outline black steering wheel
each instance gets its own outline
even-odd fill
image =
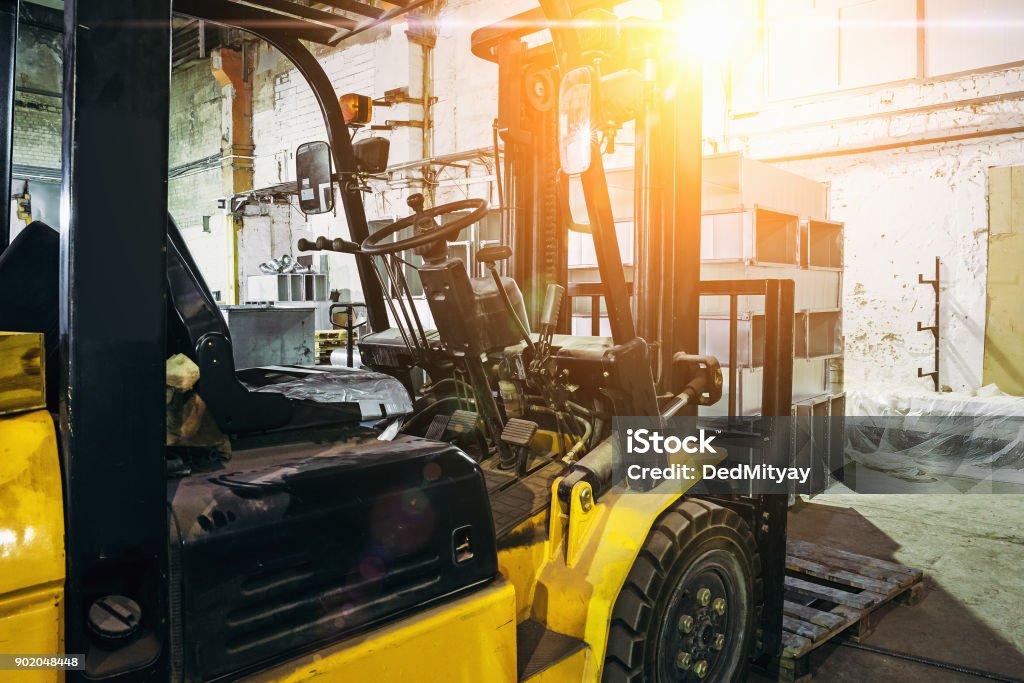
[[[453,239],[465,228],[483,218],[488,210],[488,202],[483,199],[466,199],[436,206],[423,211],[419,211],[392,223],[382,228],[364,240],[361,245],[362,253],[370,255],[383,255],[395,253],[422,246],[441,240]],[[423,232],[408,238],[385,244],[379,243],[384,239],[423,220],[433,220],[435,217],[472,209],[470,214],[435,229]]]

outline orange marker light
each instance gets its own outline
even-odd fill
[[[373,104],[371,98],[367,96],[354,93],[347,93],[339,96],[339,104],[341,108],[343,117],[346,124],[365,124],[369,123],[372,117],[372,112]]]

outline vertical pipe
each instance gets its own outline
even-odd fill
[[[0,60],[0,255],[6,249],[10,240],[10,217],[11,179],[13,155],[14,95],[15,82],[19,8],[19,0],[0,0]]]
[[[653,159],[652,135],[656,122],[656,101],[655,66],[651,51],[651,46],[647,46],[644,64],[645,88],[642,113],[636,119],[635,130],[634,187],[634,222],[635,228],[634,251],[634,286],[633,307],[637,322],[637,334],[654,347],[659,357],[656,368],[664,368],[667,364],[660,333],[661,303],[661,256],[664,232],[662,224],[654,225],[654,216],[657,209],[656,198],[652,186],[652,163]]]
[[[738,299],[736,293],[731,293],[730,298],[729,327],[729,392],[728,411],[729,423],[732,424],[732,418],[736,416],[738,407],[737,394],[739,389],[738,382],[738,329]]]
[[[432,125],[431,118],[432,114],[431,91],[431,69],[433,46],[432,42],[425,40],[420,42],[422,63],[421,78],[422,112],[423,125],[422,127],[421,158],[425,160],[429,159],[432,152],[431,145]],[[427,195],[430,205],[434,204],[436,197],[435,187],[424,178],[424,189]]]

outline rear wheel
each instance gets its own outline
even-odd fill
[[[760,600],[760,562],[754,538],[745,522],[735,512],[706,501],[687,499],[676,503],[654,524],[613,608],[608,644],[602,680],[608,683],[626,681],[633,683],[731,682],[743,679],[754,642],[755,610]]]

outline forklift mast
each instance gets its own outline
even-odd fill
[[[572,22],[580,13],[613,7],[619,3],[609,0],[550,0],[497,24],[475,31],[472,43],[474,55],[498,64],[499,101],[496,131],[504,142],[503,213],[514,250],[513,276],[526,285],[525,297],[531,322],[539,315],[543,288],[550,281],[566,286],[570,296],[603,296],[616,344],[638,335],[649,344],[659,393],[666,390],[673,353],[698,354],[701,158],[701,75],[699,65],[680,60],[663,60],[649,48],[642,63],[628,65],[655,74],[635,121],[635,274],[632,283],[625,280],[603,171],[596,168],[582,175],[602,282],[583,285],[568,282],[569,182],[559,172],[556,127],[558,85],[560,76],[584,60],[579,33],[590,29],[577,29]],[[554,21],[553,42],[529,48],[523,38],[548,28]],[[678,15],[679,2],[663,3],[667,21]],[[571,309],[563,311],[562,330],[568,332]],[[666,83],[673,83],[674,95],[665,97]],[[686,406],[680,414],[695,415],[695,406]]]
[[[645,74],[645,90],[634,120],[634,281],[626,282],[599,145],[594,143],[589,168],[580,175],[600,274],[600,283],[570,284],[564,262],[570,223],[568,180],[554,162],[555,182],[537,172],[559,156],[553,142],[545,143],[546,110],[536,112],[548,87],[557,90],[562,77],[575,67],[593,63],[593,41],[585,34],[597,23],[618,21],[608,10],[620,3],[615,0],[540,0],[540,6],[473,33],[472,50],[476,56],[499,64],[499,113],[496,129],[505,136],[505,196],[516,246],[513,270],[518,278],[544,276],[565,286],[569,295],[594,297],[593,319],[598,319],[596,296],[604,297],[614,344],[623,345],[634,340],[647,346],[654,375],[654,395],[660,397],[673,389],[673,359],[679,354],[699,355],[700,296],[730,296],[733,313],[738,295],[764,296],[772,339],[767,339],[763,427],[779,449],[789,444],[787,419],[792,401],[793,281],[700,282],[702,132],[701,66],[693,60],[661,58],[653,39],[644,46],[640,58],[625,62],[618,53],[599,65],[602,71],[631,68]],[[759,629],[759,652],[777,654],[781,645],[787,498],[783,495],[713,497],[714,502],[737,511],[756,531],[763,564],[765,594]],[[663,24],[682,21],[682,2],[667,0],[661,4]],[[528,49],[524,37],[550,29],[551,41]],[[564,260],[543,272],[532,255],[540,252]],[[545,180],[556,192],[553,209],[544,204],[550,197],[532,191]],[[697,402],[683,406],[675,415],[696,417]],[[553,210],[558,221],[531,221],[532,216]],[[735,387],[735,361],[729,359],[731,386]],[[652,411],[634,414],[659,415],[656,397]],[[533,197],[533,211],[521,204]]]

